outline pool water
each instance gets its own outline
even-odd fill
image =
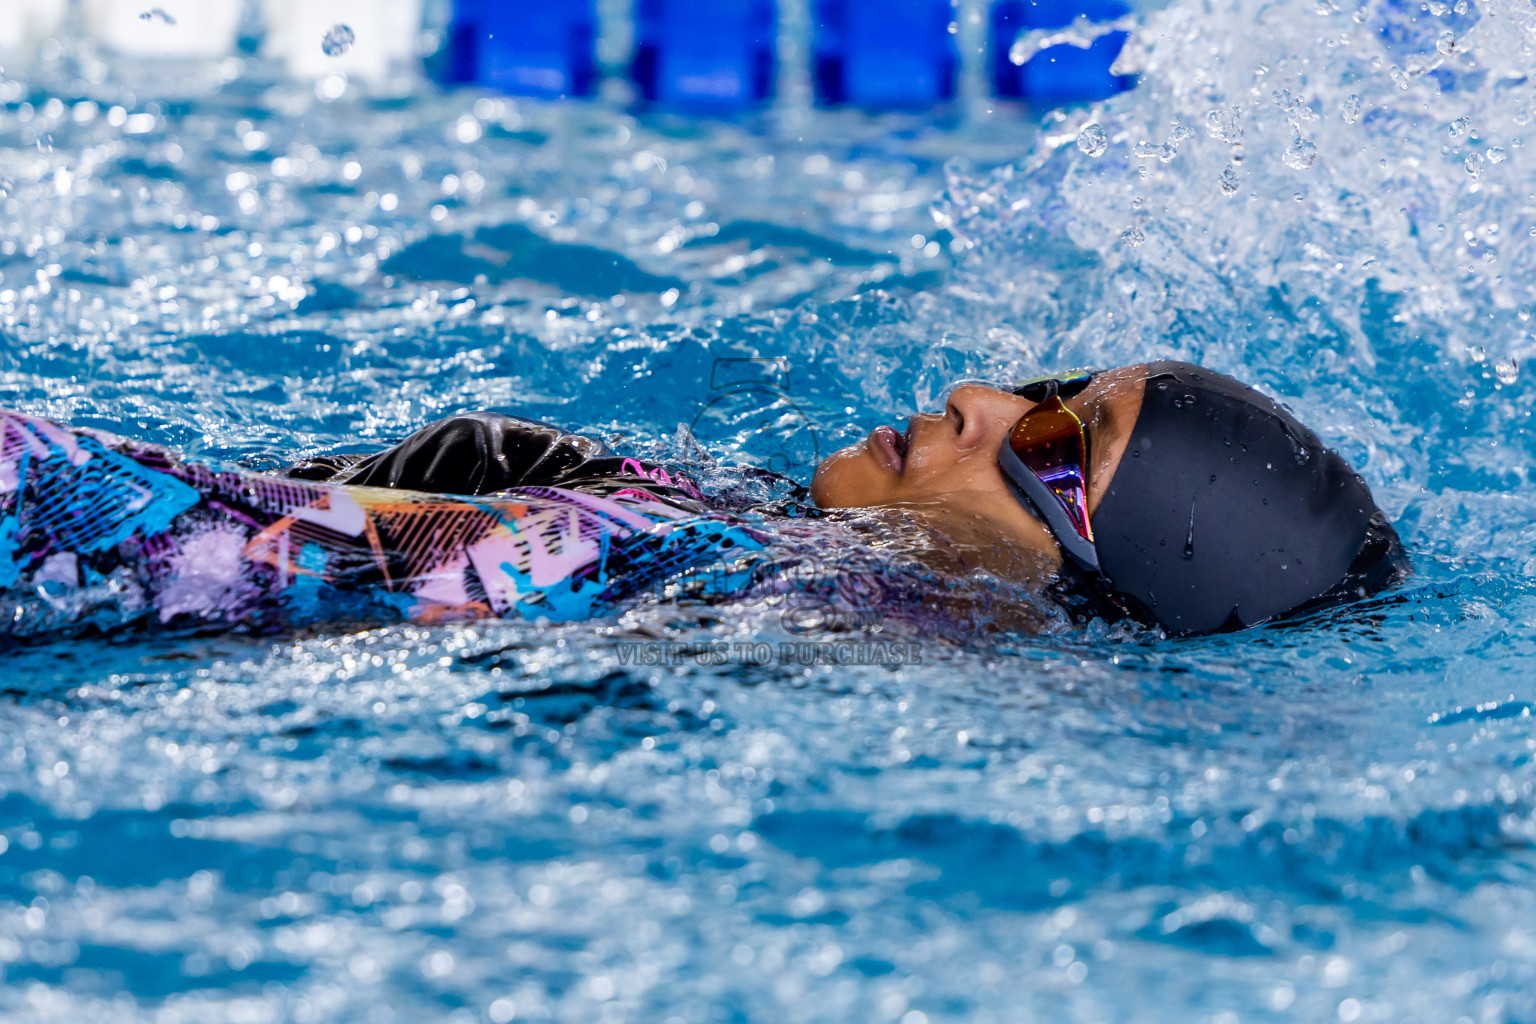
[[[552,627],[513,622],[281,636],[127,634],[0,653],[0,1016],[15,1021],[1267,1021],[1536,1021],[1536,485],[1530,480],[1536,185],[1529,135],[1536,110],[1536,12],[1511,0],[1442,5],[1179,1],[1147,17],[1129,53],[1143,84],[1106,104],[1044,117],[1008,110],[967,122],[782,108],[734,123],[431,91],[333,98],[251,61],[177,69],[104,63],[82,50],[0,80],[0,404],[263,468],[321,451],[374,448],[456,410],[502,408],[590,431],[645,456],[764,466],[806,479],[817,456],[937,401],[955,379],[1177,356],[1233,373],[1279,397],[1361,470],[1411,547],[1417,574],[1396,593],[1300,622],[1192,641],[1096,626],[1039,636],[921,637],[903,664],[815,664],[757,610],[677,607]],[[646,664],[633,635],[677,645]]]

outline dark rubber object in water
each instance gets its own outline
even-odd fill
[[[1126,451],[1093,520],[1101,568],[1111,590],[1136,618],[1180,635],[1247,627],[1328,600],[1362,596],[1395,582],[1408,572],[1407,558],[1389,521],[1375,504],[1365,483],[1336,452],[1325,448],[1316,435],[1270,399],[1234,379],[1184,362],[1150,363],[1142,406]]]
[[[483,411],[450,417],[424,427],[389,449],[368,456],[322,456],[287,468],[282,473],[290,478],[458,495],[487,495],[518,487],[562,487],[605,496],[629,488],[641,488],[692,513],[706,511],[697,488],[685,475],[632,458],[621,458],[598,440],[534,420]]]

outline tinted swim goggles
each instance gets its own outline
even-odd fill
[[[1038,403],[1016,422],[999,451],[999,463],[1016,496],[1025,507],[1045,523],[1068,558],[1080,568],[1098,575],[1100,567],[1088,510],[1089,438],[1084,422],[1062,401],[1084,391],[1094,375],[1090,370],[1065,376],[1040,378],[1009,388],[1010,392]]]

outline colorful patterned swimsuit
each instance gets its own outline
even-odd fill
[[[691,480],[656,466],[616,456],[598,442],[529,421],[481,414],[441,421],[377,456],[313,460],[273,477],[182,457],[166,449],[0,410],[0,640],[42,638],[64,632],[148,623],[276,628],[322,622],[433,621],[501,617],[565,621],[589,618],[627,596],[703,568],[724,566],[763,546],[763,535],[709,509]]]

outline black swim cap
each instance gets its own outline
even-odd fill
[[[1326,600],[1361,596],[1397,581],[1408,571],[1407,560],[1396,534],[1362,480],[1337,453],[1324,447],[1315,434],[1268,398],[1232,378],[1186,363],[1149,363],[1142,406],[1123,458],[1092,520],[1100,564],[1109,590],[1136,618],[1176,634],[1204,633],[1250,626]]]

